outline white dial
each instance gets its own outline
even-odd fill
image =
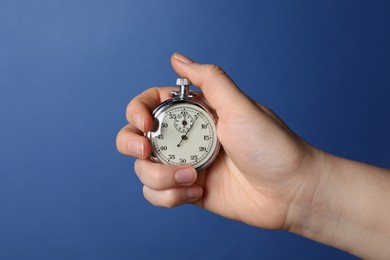
[[[204,109],[198,105],[188,102],[184,102],[171,105],[156,115],[155,124],[155,129],[148,134],[151,141],[153,155],[161,162],[166,164],[177,165],[187,164],[192,166],[197,169],[205,167],[214,159],[219,146],[217,138],[216,127],[215,122],[211,115]]]

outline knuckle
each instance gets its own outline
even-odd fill
[[[126,114],[127,116],[131,116],[135,110],[139,107],[142,102],[142,101],[141,97],[137,96],[138,97],[134,97],[128,104],[126,108]]]
[[[159,96],[159,91],[160,93],[161,88],[157,87],[154,87],[150,88],[144,92],[143,93],[143,94],[146,99],[155,100],[153,99],[156,99],[154,98]],[[139,97],[138,95],[137,99]]]
[[[142,105],[142,100],[138,95],[137,97],[133,98],[128,104],[126,108],[126,117],[129,122],[131,122],[133,114],[134,114],[133,112],[137,110],[137,107],[138,109],[141,103]]]
[[[140,170],[143,168],[141,167],[140,166],[141,161],[138,159],[137,159],[134,164],[134,171],[137,176],[140,177]]]
[[[150,110],[157,106],[160,102],[155,98],[159,96],[159,92],[161,91],[159,87],[154,87],[146,90],[137,96],[132,99],[128,104],[126,108],[126,117],[129,123],[130,122],[131,122],[135,113],[145,112],[146,110]]]
[[[203,81],[203,85],[212,85],[222,77],[226,77],[227,75],[223,69],[217,65],[211,64],[207,64],[205,68],[204,78]]]
[[[143,190],[143,194],[145,199],[150,203],[155,206],[168,208],[172,208],[177,206],[179,205],[179,201],[174,191],[170,190],[163,192],[158,193],[160,194],[150,194],[149,190],[151,189],[144,185]],[[159,198],[155,197],[159,195]]]
[[[179,201],[178,194],[173,190],[168,190],[165,199],[164,204],[163,206],[167,208],[173,208],[179,205]]]
[[[133,100],[129,102],[126,108],[126,118],[128,122],[131,122],[131,114],[134,98]]]
[[[123,134],[123,128],[119,130],[116,136],[116,147],[118,151],[119,149],[119,144],[121,140],[121,138]]]
[[[146,185],[144,185],[143,188],[143,194],[145,199],[150,203],[155,206],[160,206],[157,202],[157,201],[152,198],[152,195],[151,197],[148,191],[148,189]]]
[[[161,165],[157,164],[155,166],[153,162],[153,167],[146,165],[146,161],[142,159],[137,159],[134,164],[134,171],[135,173],[143,184],[150,188],[154,190],[161,191],[171,188],[169,177],[170,176],[167,172],[162,169]]]
[[[222,75],[225,75],[226,74],[224,70],[219,66],[214,64],[209,64],[206,66],[208,66],[207,68],[210,76],[215,77]]]
[[[150,184],[152,188],[158,190],[162,190],[167,188],[166,182],[166,178],[165,174],[162,174],[161,170],[157,170],[156,172],[150,174]]]
[[[118,131],[116,138],[116,149],[121,153],[126,154],[127,151],[125,147],[125,142],[126,138],[125,137],[126,131],[126,127],[124,127]]]

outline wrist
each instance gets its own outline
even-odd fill
[[[304,180],[295,198],[290,205],[286,229],[292,232],[314,240],[346,251],[364,258],[386,258],[390,253],[388,246],[390,239],[390,224],[388,220],[390,212],[390,205],[387,200],[390,196],[390,171],[362,163],[340,158],[313,148],[310,156],[311,160],[308,165]]]
[[[328,212],[329,208],[333,208],[327,203],[334,203],[330,197],[337,196],[332,189],[331,176],[337,166],[337,157],[317,149],[313,146],[309,146],[306,162],[302,171],[303,178],[293,200],[291,201],[285,227],[288,231],[317,240],[323,240],[327,235],[323,233],[322,227],[323,228],[328,231],[331,221],[328,220],[339,214],[336,212]]]

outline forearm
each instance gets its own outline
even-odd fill
[[[305,183],[316,184],[311,187],[303,187],[291,212],[292,221],[289,230],[309,238],[341,249],[366,259],[388,259],[390,255],[390,171],[373,166],[336,157],[319,151],[315,151],[315,163],[312,167],[313,172],[306,177]]]

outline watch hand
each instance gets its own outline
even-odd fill
[[[182,135],[181,138],[180,142],[178,143],[177,147],[179,147],[183,140],[187,139],[187,136],[190,131],[191,130],[195,123],[198,118],[199,117],[196,117],[193,123],[190,127],[185,134],[186,135]]]

